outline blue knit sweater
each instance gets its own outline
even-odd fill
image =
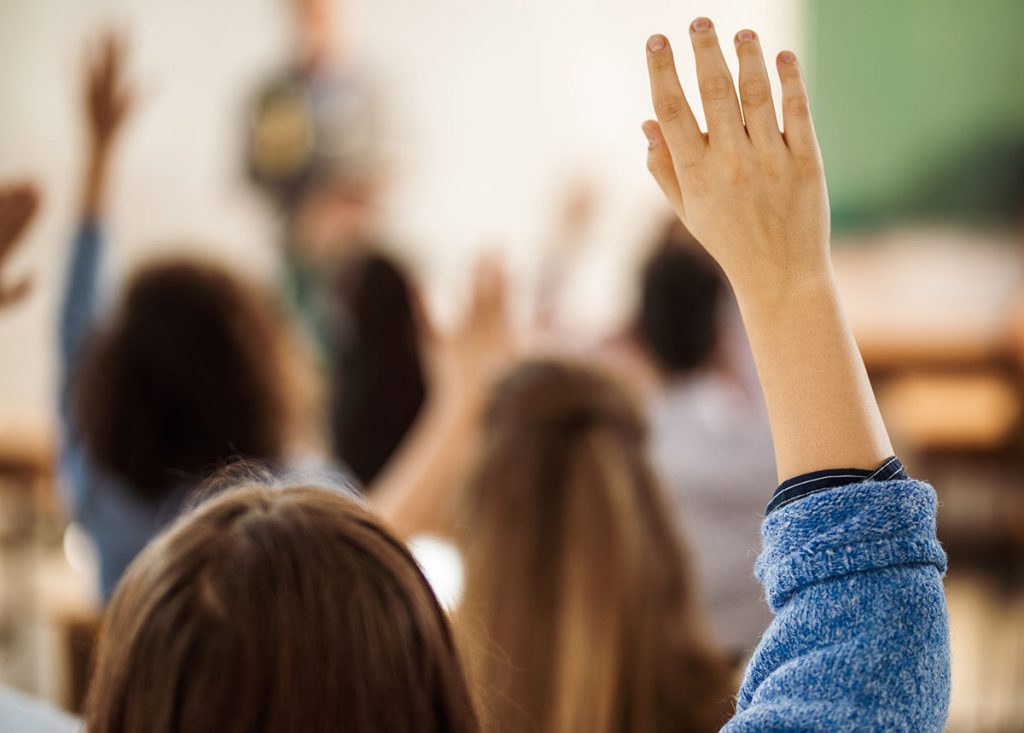
[[[723,728],[726,733],[792,731],[942,731],[950,694],[950,666],[947,615],[942,580],[947,561],[935,533],[936,497],[930,485],[910,480],[860,482],[812,494],[772,512],[762,527],[764,548],[755,568],[775,617],[752,658],[739,692],[736,716]]]

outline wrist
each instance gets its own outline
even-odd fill
[[[787,309],[811,301],[835,297],[836,283],[830,257],[826,257],[814,264],[807,263],[797,267],[780,268],[774,271],[764,269],[741,276],[727,275],[740,304],[746,304],[746,308],[760,311],[765,310]]]
[[[91,177],[104,174],[109,164],[111,147],[108,142],[94,142],[89,148],[87,159],[87,170]]]
[[[480,420],[486,408],[488,392],[486,389],[463,385],[457,385],[441,382],[432,386],[424,407],[424,412],[432,416],[434,420],[451,425],[464,425],[476,423]]]
[[[753,337],[755,331],[761,333],[790,333],[790,328],[811,328],[823,318],[831,319],[835,317],[842,319],[841,305],[834,277],[830,270],[818,276],[791,280],[781,287],[737,290],[737,300],[744,323],[749,335]]]
[[[82,203],[83,215],[87,217],[94,217],[98,215],[102,206],[102,201],[108,175],[108,163],[109,159],[107,147],[94,145],[90,149],[86,165],[83,196]]]

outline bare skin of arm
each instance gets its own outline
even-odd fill
[[[492,382],[510,360],[514,348],[507,318],[504,275],[496,262],[484,260],[477,269],[473,298],[462,325],[448,336],[432,335],[429,359],[433,375],[430,399],[420,418],[372,488],[372,502],[378,512],[399,536],[407,539],[421,532],[446,532],[477,445],[481,422]]]
[[[88,137],[87,165],[83,181],[81,215],[84,221],[101,217],[112,150],[134,107],[135,93],[126,81],[124,72],[126,51],[124,40],[112,33],[106,33],[95,41],[87,52],[87,73],[83,103],[86,130]]]
[[[767,70],[756,33],[741,30],[733,40],[739,60],[738,94],[710,19],[698,17],[689,27],[707,132],[700,129],[678,79],[671,45],[662,34],[650,37],[646,52],[656,120],[642,125],[649,142],[648,167],[676,214],[722,267],[736,292],[766,400],[780,480],[827,467],[876,467],[893,452],[861,358],[838,297],[830,256],[829,210],[823,165],[798,59],[786,50],[775,61],[782,92],[783,131],[779,129]]]

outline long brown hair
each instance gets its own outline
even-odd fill
[[[408,551],[355,502],[327,489],[301,488],[271,489],[254,484],[211,499],[154,541],[132,564],[111,601],[101,631],[94,677],[84,719],[89,733],[146,733],[363,732],[473,733],[478,730],[473,706],[444,613]]]
[[[731,679],[725,663],[709,641],[694,602],[694,584],[660,492],[645,457],[645,423],[617,384],[590,368],[553,361],[535,361],[519,367],[498,387],[490,408],[482,456],[468,492],[461,542],[466,562],[466,589],[456,622],[486,731],[598,732],[718,731],[731,709]]]
[[[422,357],[416,299],[409,277],[398,262],[378,252],[367,251],[345,263],[338,277],[336,294],[344,305],[349,318],[341,330],[333,394],[332,421],[335,453],[363,484],[372,488],[373,483],[414,424],[426,398],[426,384]]]

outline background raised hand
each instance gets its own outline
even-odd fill
[[[0,185],[0,308],[10,305],[24,298],[31,291],[31,276],[26,276],[13,283],[8,282],[8,278],[4,275],[5,263],[22,236],[38,209],[40,196],[33,184],[26,182],[21,182],[13,184]]]
[[[127,80],[125,71],[126,45],[124,38],[108,30],[95,40],[87,49],[86,70],[83,99],[84,120],[88,137],[88,165],[83,198],[83,212],[92,217],[98,214],[101,206],[111,151],[133,110],[137,93]]]
[[[108,30],[96,40],[88,51],[85,105],[86,119],[90,135],[90,141],[96,148],[104,148],[113,142],[131,112],[134,102],[135,92],[125,79],[126,42],[124,38]]]
[[[380,513],[400,536],[410,537],[424,531],[448,531],[464,485],[463,477],[471,462],[479,435],[479,423],[492,385],[517,355],[517,343],[508,316],[504,269],[495,258],[485,257],[477,263],[473,284],[473,296],[460,323],[448,334],[431,333],[427,347],[432,378],[427,406],[395,455],[372,487],[372,501]]]
[[[450,333],[442,334],[432,331],[429,347],[434,386],[442,399],[477,405],[482,402],[494,381],[513,360],[516,352],[516,341],[508,315],[506,274],[499,260],[493,256],[484,256],[475,264],[472,297],[461,320]]]

